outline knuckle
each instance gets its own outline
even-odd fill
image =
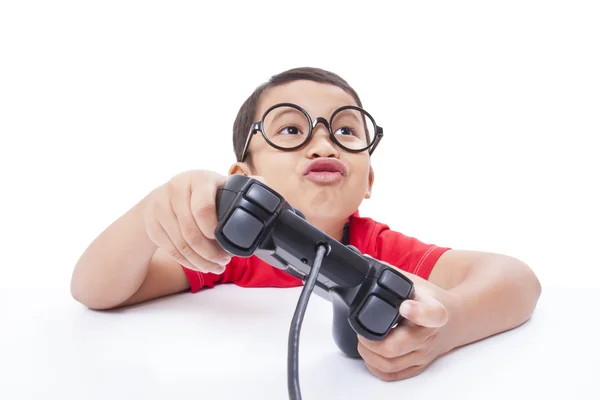
[[[164,185],[164,193],[165,197],[169,197],[171,196],[178,191],[179,184],[178,183],[177,179],[173,179],[169,181]]]
[[[216,205],[214,201],[209,201],[208,199],[204,200],[203,198],[203,201],[199,202],[196,206],[194,212],[194,214],[198,217],[202,218],[211,217],[215,215],[216,215]]]
[[[157,225],[158,225],[156,220],[152,216],[152,214],[146,213],[144,220],[144,228],[149,237],[154,240],[155,235],[158,231]]]
[[[185,257],[185,258],[189,258],[191,256],[195,254],[195,252],[188,243],[181,243],[177,245],[177,246],[179,253]]]
[[[395,348],[405,348],[409,346],[410,346],[411,338],[414,336],[410,336],[409,333],[408,329],[404,329],[404,327],[398,329],[395,333],[397,334],[393,336],[393,343],[388,344],[391,349],[392,345]],[[392,342],[392,340],[389,341]]]
[[[388,341],[383,342],[381,347],[380,348],[380,353],[383,357],[390,358],[394,357],[396,352],[396,347],[397,349],[398,345],[395,341],[388,340]]]
[[[205,178],[210,175],[210,171],[209,171],[202,169],[197,169],[199,170],[194,170],[188,171],[189,175],[195,178],[201,178],[201,179]]]
[[[417,350],[419,360],[424,362],[428,362],[430,360],[434,357],[434,347],[432,342],[431,344],[431,339],[427,339],[427,340],[421,348]]]
[[[222,259],[226,257],[226,253],[224,251],[220,251],[219,248],[210,244],[205,242],[202,235],[196,236],[197,240],[196,242],[190,242],[190,247],[195,250],[190,250],[201,257],[205,260],[211,263],[221,263]]]
[[[192,246],[200,245],[202,242],[204,237],[200,231],[196,228],[192,226],[189,226],[192,224],[187,224],[185,225],[187,226],[182,229],[182,233],[183,237],[187,243]]]
[[[437,336],[439,331],[436,329],[432,329],[425,332],[424,341],[426,343],[430,343],[435,340]]]
[[[151,220],[155,219],[161,208],[162,201],[164,196],[161,191],[156,191],[153,195],[149,197],[146,204],[144,208],[144,215],[146,220]]]
[[[367,363],[366,365],[369,371],[375,376],[379,379],[383,381],[389,382],[394,380],[394,374],[388,373],[381,370],[377,366],[370,364]]]
[[[383,358],[379,363],[377,367],[380,371],[386,374],[390,373],[395,372],[395,367],[393,362],[391,359]]]
[[[411,377],[417,376],[418,375],[422,373],[425,369],[427,365],[426,364],[422,364],[420,365],[416,365],[414,369]]]
[[[195,170],[188,173],[187,177],[191,185],[195,188],[203,187],[207,187],[215,180],[213,172],[205,170]]]
[[[176,247],[169,247],[165,249],[170,256],[175,260],[181,264],[186,263],[187,259],[182,255]]]
[[[357,346],[357,350],[363,360],[367,359],[368,358],[368,354],[365,350],[365,347],[359,342]]]
[[[146,234],[151,241],[157,246],[161,246],[162,244],[159,240],[159,235],[158,235],[156,230],[154,229],[152,225],[147,225],[146,228]]]
[[[429,347],[425,347],[427,348],[422,349],[420,356],[420,360],[423,364],[427,364],[431,362],[433,360],[434,356],[433,348]]]
[[[225,257],[225,253],[214,246],[207,246],[205,250],[204,248],[203,254],[206,259],[211,260],[215,262],[219,261],[223,258]]]

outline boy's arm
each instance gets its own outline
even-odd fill
[[[529,267],[519,260],[503,255],[470,251],[447,250],[439,257],[428,279],[403,271],[415,284],[415,300],[402,302],[400,313],[409,321],[394,329],[383,341],[373,341],[360,337],[358,349],[368,369],[382,380],[393,381],[410,378],[420,373],[438,357],[456,348],[513,328],[525,322],[533,313],[541,292],[541,285]]]
[[[159,248],[153,256],[148,267],[147,274],[138,290],[129,298],[118,306],[126,306],[184,291],[190,289],[190,283],[181,265]]]
[[[427,280],[447,291],[450,295],[446,304],[444,304],[451,316],[449,323],[452,327],[451,347],[458,347],[516,327],[527,321],[533,313],[541,293],[541,284],[531,269],[523,261],[504,255],[482,252],[459,250],[448,250],[438,260]]]
[[[149,238],[144,227],[143,210],[145,198],[103,231],[88,247],[77,262],[71,279],[71,293],[76,300],[90,308],[97,309],[108,309],[123,305],[127,305],[186,290],[189,284],[181,265],[163,253]]]

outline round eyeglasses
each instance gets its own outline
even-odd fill
[[[373,153],[383,136],[383,129],[376,124],[374,118],[366,111],[360,107],[352,105],[343,106],[334,111],[328,120],[322,117],[312,120],[308,113],[298,105],[290,103],[281,103],[272,106],[264,113],[260,121],[253,123],[248,135],[240,161],[244,160],[247,154],[250,141],[255,132],[260,132],[267,143],[274,148],[284,151],[294,151],[306,145],[311,138],[314,130],[318,123],[322,123],[328,128],[330,140],[346,151],[355,153],[368,150],[369,154]]]

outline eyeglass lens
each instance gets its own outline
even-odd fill
[[[263,131],[268,140],[277,146],[284,148],[292,148],[301,145],[307,140],[311,127],[309,119],[302,111],[290,106],[280,106],[270,110],[263,120]],[[352,109],[345,109],[336,113],[331,122],[331,130],[338,144],[351,150],[359,150],[367,148],[375,136],[375,126],[370,118],[360,110]]]

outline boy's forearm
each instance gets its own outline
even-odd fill
[[[107,308],[120,303],[133,295],[142,284],[147,274],[149,264],[157,248],[145,232],[143,213],[144,198],[107,228],[92,242],[79,259],[74,270],[71,283],[71,291],[74,298],[91,308]]]
[[[518,260],[503,256],[497,256],[488,258],[470,267],[462,280],[453,287],[446,290],[449,295],[447,303],[451,317],[448,323],[449,349],[459,347],[516,327],[527,321],[534,311],[541,292],[540,283],[528,266]]]

